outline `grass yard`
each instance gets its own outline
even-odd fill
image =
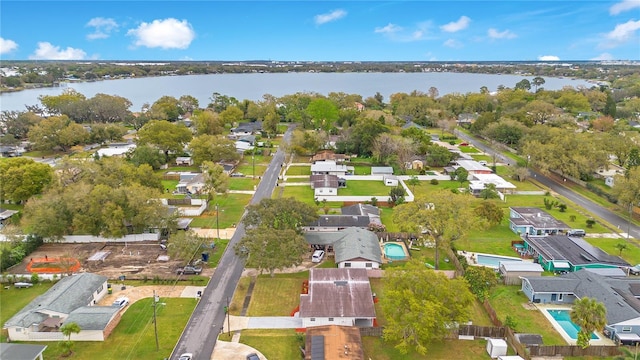
[[[559,333],[554,329],[549,321],[537,310],[527,310],[522,306],[528,303],[528,299],[520,290],[520,286],[506,286],[502,285],[494,288],[490,295],[489,301],[496,312],[500,320],[504,322],[507,315],[512,316],[516,321],[515,331],[523,333],[534,333],[542,335],[544,345],[566,345],[566,343]]]
[[[3,324],[34,299],[38,296],[46,292],[53,284],[53,282],[41,282],[30,288],[19,288],[11,287],[8,289],[4,289],[4,286],[0,286],[0,323]],[[0,342],[6,342],[7,338],[5,329],[0,332]]]
[[[194,219],[190,225],[191,227],[210,228],[216,228],[216,221],[215,204],[218,203],[220,212],[218,216],[219,226],[221,228],[227,228],[238,223],[242,215],[252,196],[247,194],[224,194],[226,195],[218,196],[209,206],[209,210],[199,217],[194,218]]]
[[[309,183],[307,186],[310,186],[310,182],[310,177],[288,177],[285,179],[285,183]]]
[[[250,177],[229,177],[229,190],[254,190],[254,186],[256,186],[260,183],[258,178],[253,179]]]
[[[371,173],[371,166],[369,165],[355,165],[354,168],[354,175],[370,175]]]
[[[241,277],[236,287],[233,297],[229,306],[229,311],[231,315],[240,316],[242,308],[249,285],[251,281],[251,277]]]
[[[346,183],[348,187],[338,189],[338,194],[341,196],[388,196],[390,191],[394,187],[389,187],[384,185],[382,181],[351,180],[350,180]]]
[[[382,338],[376,337],[362,337],[365,355],[365,359],[378,360],[420,360],[424,359],[437,360],[449,360],[453,358],[457,359],[472,360],[487,360],[491,359],[486,350],[486,340],[476,340],[472,341],[466,340],[449,340],[433,343],[428,345],[428,351],[426,355],[421,355],[414,351],[404,354],[395,348],[393,343],[385,342]],[[451,355],[455,352],[455,356]]]
[[[287,176],[306,175],[311,175],[311,167],[309,166],[291,166],[287,169],[286,174]]]
[[[245,174],[245,176],[250,176],[254,175],[257,177],[263,175],[266,170],[267,166],[268,165],[261,165],[257,163],[256,162],[255,169],[255,175],[254,173],[254,168],[252,164],[244,164],[237,167],[234,172],[239,172]]]
[[[118,325],[106,341],[102,342],[75,342],[73,355],[70,359],[94,359],[98,360],[105,359],[161,359],[168,358],[173,349],[197,303],[194,298],[161,298],[157,311],[159,350],[156,350],[153,321],[152,298],[145,298],[130,305],[127,309]],[[43,356],[48,359],[56,359],[61,357],[57,343],[50,343]]]
[[[315,205],[314,198],[314,190],[307,186],[288,186],[284,188],[282,195],[283,198],[293,197],[299,201],[303,202],[308,204]],[[276,187],[273,194],[280,194],[279,190],[282,190],[278,187]]]
[[[479,153],[480,151],[476,148],[472,146],[458,146],[458,148],[462,153],[466,153],[470,154]]]
[[[390,232],[399,232],[399,226],[394,223],[393,218],[393,214],[394,210],[393,208],[385,207],[380,207],[381,215],[381,221],[385,226],[387,231]]]
[[[596,246],[608,253],[608,254],[616,256],[620,256],[632,265],[640,264],[640,248],[636,246],[632,243],[627,242],[626,239],[604,238],[585,238],[585,240],[592,245]],[[626,244],[628,248],[621,252],[615,246],[618,244]]]
[[[303,280],[308,278],[308,272],[303,272],[305,277],[298,277],[300,274],[279,274],[279,276],[272,278],[268,275],[258,277],[253,291],[250,304],[247,312],[247,316],[289,316],[294,309],[299,305],[300,296]]]
[[[209,267],[213,268],[217,267],[220,260],[230,240],[226,239],[221,239],[216,241],[215,242],[215,247],[213,251],[207,250],[210,255],[208,263]]]
[[[243,330],[241,333],[240,342],[250,346],[258,350],[268,359],[291,360],[297,360],[301,359],[301,355],[300,348],[304,348],[304,334],[300,333],[296,333],[294,329],[275,330],[271,329],[267,330],[251,329],[253,330]]]

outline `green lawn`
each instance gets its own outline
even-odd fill
[[[284,191],[282,195],[283,198],[293,197],[302,202],[315,205],[314,200],[314,190],[307,186],[288,186],[284,187]],[[276,187],[274,193],[279,195],[279,190],[282,190],[278,187]]]
[[[190,226],[192,227],[209,228],[216,229],[216,221],[215,204],[219,204],[219,210],[218,219],[220,228],[227,228],[232,226],[232,224],[237,224],[245,210],[245,206],[248,205],[252,195],[244,194],[224,194],[226,195],[219,196],[210,203],[209,210],[199,217],[194,218]]]
[[[528,303],[528,299],[520,290],[521,286],[507,286],[501,285],[492,290],[489,301],[496,312],[500,320],[504,322],[507,315],[514,317],[517,322],[514,331],[524,333],[533,333],[542,335],[544,345],[566,345],[566,343],[560,334],[556,331],[548,320],[537,310],[527,310],[522,306]]]
[[[426,355],[421,355],[414,351],[404,354],[397,350],[392,343],[385,342],[382,338],[376,337],[362,337],[365,355],[365,359],[380,360],[420,360],[424,359],[437,360],[463,359],[466,360],[487,360],[491,359],[486,350],[486,340],[476,340],[472,341],[464,340],[449,340],[433,343],[428,345],[428,351]]]
[[[631,243],[628,243],[625,238],[620,239],[610,238],[585,238],[585,240],[591,244],[600,248],[609,254],[617,256],[621,256],[624,260],[628,262],[632,265],[640,264],[640,248]],[[618,244],[626,244],[628,248],[621,252],[615,246]]]
[[[267,166],[268,165],[261,165],[257,163],[255,165],[255,175],[254,173],[254,166],[251,164],[245,164],[241,165],[236,168],[235,172],[239,172],[244,174],[245,176],[249,176],[250,178],[253,174],[257,177],[263,175],[266,170]]]
[[[338,189],[338,195],[343,196],[388,196],[392,187],[387,186],[386,187],[382,181],[353,180],[351,180],[346,183],[347,187]]]
[[[296,333],[294,329],[278,330],[260,330],[254,329],[252,330],[243,330],[241,333],[240,342],[250,346],[258,350],[268,359],[291,360],[297,360],[301,359],[300,347],[304,348],[304,334],[300,333]]]
[[[258,178],[253,179],[249,176],[247,177],[229,177],[229,190],[254,190],[254,186],[256,186],[260,183]]]
[[[285,183],[305,183],[303,182],[309,183],[310,181],[310,177],[302,177],[298,178],[298,177],[295,178],[291,177],[287,177],[285,181]]]
[[[134,303],[127,308],[120,322],[106,341],[102,342],[75,342],[74,353],[69,359],[135,359],[161,359],[168,358],[172,351],[197,303],[194,298],[161,298],[160,303],[157,307],[158,336],[159,350],[156,350],[156,345],[154,332],[152,298],[145,298]],[[61,357],[57,343],[51,342],[43,354],[46,359],[56,359]]]
[[[249,316],[289,316],[291,313],[299,304],[303,281],[309,277],[307,271],[304,278],[298,274],[279,274],[280,276],[272,278],[267,275],[258,277],[253,291],[247,314]]]
[[[46,292],[54,284],[51,282],[43,282],[38,284],[37,284],[30,288],[15,288],[11,286],[9,289],[4,289],[4,286],[0,286],[0,323],[3,324],[13,316],[20,310],[38,296]],[[0,342],[6,342],[6,331],[2,330],[0,333]]]
[[[286,174],[287,176],[306,175],[311,175],[311,167],[309,166],[291,166],[287,169]]]
[[[355,165],[354,168],[354,175],[370,175],[371,173],[371,166],[369,165]]]
[[[463,153],[468,153],[472,154],[475,153],[479,153],[480,151],[476,148],[472,146],[458,146],[458,149]]]

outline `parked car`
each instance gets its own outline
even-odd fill
[[[236,173],[233,173],[229,176],[234,177],[242,177],[246,176],[244,174],[239,172],[234,172]]]
[[[177,274],[180,275],[191,275],[193,274],[198,275],[202,272],[202,268],[188,265],[182,268],[178,268],[177,270]]]
[[[640,275],[640,264],[637,265],[629,268],[629,273],[632,275]]]
[[[255,353],[251,353],[246,356],[246,360],[260,360],[259,356]]]
[[[581,229],[572,229],[567,232],[568,237],[569,236],[580,237],[584,237],[586,234],[585,230]]]
[[[118,297],[112,304],[112,306],[124,307],[129,304],[129,299],[126,297]]]
[[[488,161],[482,160],[478,162],[480,163],[479,164],[483,166],[487,166],[488,163],[486,162]]]
[[[179,360],[192,360],[193,358],[193,354],[191,353],[184,353],[180,355]]]
[[[317,263],[321,262],[324,257],[325,253],[325,251],[321,250],[315,250],[312,256],[312,261],[313,263]]]

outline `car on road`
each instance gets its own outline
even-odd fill
[[[112,306],[124,307],[129,303],[129,299],[126,297],[118,297],[112,304]]]
[[[182,354],[181,354],[178,360],[192,360],[193,358],[193,354],[191,353],[184,353]]]
[[[251,353],[246,356],[246,360],[260,360],[259,356],[255,353]]]
[[[198,275],[202,272],[202,268],[188,265],[189,266],[181,267],[183,268],[178,268],[176,272],[179,275]]]
[[[629,274],[634,275],[640,275],[640,264],[637,265],[632,267],[629,267]]]
[[[313,263],[317,263],[321,262],[324,257],[325,253],[325,251],[321,250],[315,250],[312,256],[312,261]]]

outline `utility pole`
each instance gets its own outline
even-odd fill
[[[154,289],[153,294],[153,307],[154,325],[155,335],[156,349],[158,352],[159,348],[158,334],[157,327],[157,320],[156,313],[157,299],[156,294]]]
[[[216,202],[215,208],[216,212],[216,225],[217,235],[217,239],[220,240],[219,227],[219,206]]]
[[[255,153],[252,153],[252,179],[256,178],[255,177]],[[254,151],[253,149],[252,151]]]
[[[229,297],[227,297],[227,308],[226,306],[227,312],[227,319],[228,335],[230,335],[230,321],[229,304]]]

